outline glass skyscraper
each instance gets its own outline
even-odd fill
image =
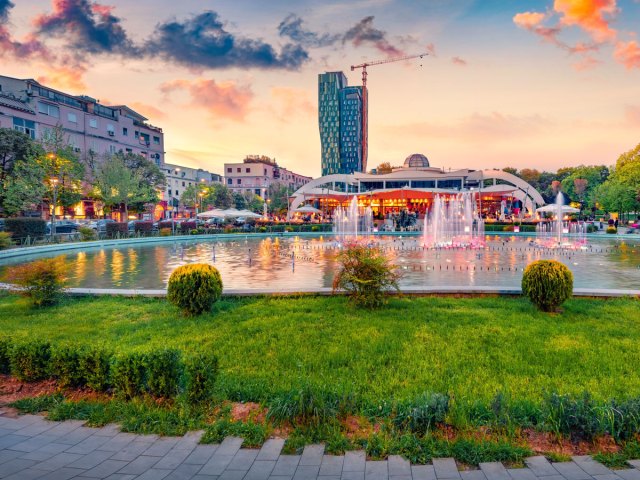
[[[319,128],[321,140],[322,170],[322,175],[339,174],[349,174],[364,171],[362,144],[362,86],[348,87],[347,79],[343,72],[329,72],[319,75],[318,91],[319,95]]]

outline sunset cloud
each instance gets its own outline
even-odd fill
[[[614,54],[615,59],[629,70],[637,68],[640,69],[640,45],[635,41],[625,42],[621,41],[616,43]]]
[[[461,66],[467,66],[467,61],[457,56],[456,56],[451,59],[451,60],[454,65]]]
[[[616,0],[555,0],[553,9],[561,15],[560,21],[562,25],[569,26],[577,26],[588,32],[595,42],[606,42],[613,41],[616,37],[616,31],[610,25],[611,20],[617,15],[618,11]]]
[[[187,91],[190,96],[190,107],[204,109],[210,114],[215,123],[228,118],[235,121],[242,121],[249,112],[249,107],[254,95],[249,86],[241,85],[230,81],[217,83],[214,79],[201,79],[192,80],[179,79],[165,83],[161,87],[161,91],[167,95],[176,91]]]
[[[306,90],[289,87],[273,87],[271,90],[271,96],[277,106],[275,110],[279,118],[284,121],[290,119],[292,115],[300,114],[309,117],[315,117],[317,110],[316,106],[313,102],[310,93]]]
[[[377,50],[385,55],[390,57],[399,56],[405,54],[402,50],[392,44],[387,38],[387,34],[385,31],[378,29],[373,26],[374,16],[367,16],[361,20],[353,27],[346,32],[343,39],[343,43],[350,42],[357,47],[363,44],[367,44],[372,46]]]
[[[152,105],[140,102],[130,102],[129,104],[134,110],[147,117],[155,121],[159,119],[161,120],[166,118],[166,112]]]
[[[80,65],[76,65],[74,66],[51,66],[45,68],[45,73],[37,77],[38,82],[62,90],[69,90],[73,92],[81,92],[86,91],[87,87],[83,80],[83,77],[86,72],[86,68]]]

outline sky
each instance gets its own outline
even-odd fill
[[[580,164],[614,164],[619,154],[640,143],[640,0],[322,0],[199,0],[106,0],[0,0],[0,74],[37,80],[71,94],[88,94],[106,104],[128,104],[165,131],[166,161],[223,173],[223,163],[240,161],[248,154],[268,155],[295,172],[315,177],[320,176],[320,145],[317,115],[317,74],[327,71],[344,70],[351,85],[360,85],[360,72],[349,70],[352,64],[428,52],[424,58],[369,67],[369,168],[386,161],[399,166],[410,153],[425,153],[433,166],[447,168],[534,168],[550,170]]]

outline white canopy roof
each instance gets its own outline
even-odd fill
[[[305,205],[295,209],[295,212],[306,213],[321,213],[321,210],[318,209],[310,205]]]
[[[225,218],[224,211],[223,211],[219,209],[214,209],[212,210],[211,210],[199,213],[197,216],[201,218]]]
[[[562,213],[577,213],[581,210],[567,205],[563,205],[559,207],[554,204],[550,204],[536,209],[536,212],[543,212],[554,213],[558,212],[558,207]]]

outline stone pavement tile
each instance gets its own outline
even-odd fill
[[[13,474],[2,478],[5,480],[32,480],[40,478],[48,473],[44,471],[31,468],[26,469],[22,470]]]
[[[16,418],[11,418],[3,417],[7,421],[3,423],[2,427],[18,430],[34,423],[44,421],[43,417],[36,415],[30,415],[21,415]]]
[[[185,460],[183,463],[188,464],[203,465],[207,463],[216,450],[217,446],[213,445],[197,445],[195,448]]]
[[[56,440],[57,443],[61,443],[66,444],[71,446],[76,445],[81,442],[90,437],[93,433],[93,429],[86,427],[80,427],[75,429],[66,435],[62,436]]]
[[[199,465],[191,464],[182,464],[168,475],[164,480],[190,480],[193,476],[197,474],[201,467]]]
[[[0,449],[7,449],[11,447],[19,444],[30,439],[30,437],[16,435],[14,434],[8,434],[0,438]]]
[[[297,468],[293,478],[293,480],[316,480],[319,472],[319,466],[313,465],[299,465]]]
[[[82,474],[86,470],[64,467],[53,471],[49,472],[40,478],[39,480],[68,480],[76,477]]]
[[[83,476],[95,478],[104,478],[108,476],[117,472],[128,464],[128,462],[115,460],[106,460],[101,463],[93,468],[83,473]]]
[[[365,472],[365,467],[366,455],[364,451],[360,450],[361,451],[349,451],[345,453],[345,457],[343,467],[343,474],[346,472]]]
[[[46,421],[40,422],[35,422],[25,427],[15,431],[15,434],[20,435],[33,437],[47,432],[55,427],[57,423]]]
[[[203,429],[198,431],[187,432],[183,437],[179,438],[178,442],[173,449],[186,449],[193,450],[199,443],[204,433]]]
[[[171,470],[165,470],[157,469],[153,468],[144,472],[144,473],[135,478],[137,480],[161,480],[167,477],[171,472]]]
[[[109,424],[97,429],[95,429],[94,434],[94,435],[99,436],[106,436],[111,437],[115,436],[119,433],[121,432],[120,427],[119,425],[115,424]]]
[[[260,450],[256,459],[259,460],[277,460],[281,452],[284,445],[285,441],[284,439],[268,439],[263,445]]]
[[[231,456],[235,455],[240,448],[243,442],[243,439],[238,437],[226,437],[220,445],[216,451],[216,455],[227,456]]]
[[[276,464],[275,460],[255,460],[243,480],[267,480],[271,474]]]
[[[614,473],[609,473],[611,474],[599,475],[593,475],[594,480],[621,480],[621,477],[620,477]]]
[[[625,480],[640,480],[640,470],[631,468],[629,469],[624,469],[616,470],[615,472],[617,475]]]
[[[441,479],[454,479],[461,478],[457,468],[457,464],[453,458],[442,458],[440,459],[433,459],[432,462],[435,470],[436,478]]]
[[[97,436],[93,435],[86,438],[68,449],[67,452],[72,453],[87,454],[92,452],[109,441],[111,437],[105,436]]]
[[[499,462],[482,462],[478,465],[483,473],[484,473],[488,480],[512,480],[508,473],[503,464]]]
[[[46,445],[55,441],[58,437],[57,437],[44,434],[30,437],[25,440],[19,443],[6,448],[19,451],[26,452],[31,452],[37,450]]]
[[[589,480],[592,478],[574,462],[560,462],[552,464],[559,473],[561,475],[568,480]]]
[[[25,459],[34,460],[40,462],[48,459],[61,452],[45,452],[40,449],[33,451],[27,453],[21,452],[22,454],[18,457]]]
[[[462,480],[486,480],[486,477],[482,470],[468,470],[466,471],[461,471],[460,473]]]
[[[179,439],[174,437],[163,437],[156,440],[143,454],[149,456],[164,456],[177,444]]]
[[[537,480],[537,478],[533,472],[528,468],[515,468],[513,469],[509,469],[507,470],[512,479],[517,480]]]
[[[305,446],[300,460],[300,466],[320,466],[324,452],[325,446],[322,444],[314,444]]]
[[[61,422],[56,422],[56,425],[51,429],[47,432],[51,435],[63,436],[66,435],[80,427],[85,423],[85,421],[79,420],[68,420]]]
[[[57,454],[51,458],[37,464],[37,468],[43,470],[50,471],[54,471],[66,467],[84,457],[79,454],[73,454],[62,452]],[[69,467],[74,469],[83,467]]]
[[[293,476],[283,475],[271,475],[269,478],[269,480],[292,480]]]
[[[539,477],[555,475],[558,475],[558,471],[554,467],[544,456],[533,456],[525,459],[525,463],[535,476]]]
[[[344,471],[344,468],[342,473],[341,480],[364,480],[364,476],[365,474],[364,470],[360,471]]]
[[[176,449],[175,447],[165,455],[153,468],[160,469],[166,469],[173,470],[179,466],[189,455],[192,450],[184,448]]]
[[[433,465],[411,465],[412,476],[413,480],[436,480],[435,470]]]
[[[218,478],[218,480],[241,480],[246,476],[247,472],[246,470],[225,470]]]
[[[575,463],[583,470],[588,474],[593,476],[596,475],[607,475],[612,474],[611,470],[599,463],[595,461],[592,457],[588,456],[573,456],[572,458]]]
[[[271,476],[287,476],[292,478],[299,464],[300,456],[296,455],[281,455],[278,459],[275,466],[273,472],[272,470]]]
[[[342,478],[339,476],[332,475],[330,476],[318,476],[317,479],[320,480],[339,480]],[[411,480],[410,478],[409,480]]]
[[[213,476],[201,474],[197,474],[196,476],[192,477],[192,479],[190,480],[218,480],[218,476]]]
[[[161,457],[143,456],[139,456],[118,471],[117,473],[128,474],[132,474],[139,475],[154,467],[157,462],[161,459]]]
[[[17,472],[33,467],[37,462],[32,460],[20,459],[14,459],[4,463],[0,472],[0,479],[11,475]]]
[[[240,449],[233,458],[229,465],[227,466],[227,470],[241,470],[248,471],[256,458],[259,452],[258,450],[252,449]]]
[[[409,461],[398,455],[390,455],[388,458],[388,472],[390,477],[395,476],[411,476],[411,466]]]
[[[123,433],[121,432],[112,437],[105,443],[98,448],[98,450],[110,451],[115,453],[120,451],[136,439],[136,435],[129,433]]]
[[[21,452],[10,450],[0,450],[0,465],[1,465],[6,462],[12,460],[21,456],[23,452]],[[0,469],[1,471],[1,466]]]
[[[635,460],[630,460],[626,463],[628,463],[634,467],[638,469],[640,469],[640,460],[633,459]]]
[[[324,455],[321,463],[319,472],[319,476],[323,477],[328,476],[340,476],[342,472],[342,469],[344,461],[344,456]]]
[[[139,457],[143,452],[149,448],[149,442],[139,441],[136,439],[114,454],[110,458],[117,460],[132,461]],[[100,449],[99,451],[109,451]]]
[[[366,461],[365,472],[365,480],[388,480],[389,476],[388,471],[388,465],[387,461]]]
[[[47,444],[40,448],[38,451],[50,453],[56,453],[54,454],[60,453],[68,449],[69,445],[64,444],[56,442],[52,442],[52,443]]]
[[[79,456],[77,460],[72,463],[68,464],[69,467],[74,468],[80,468],[88,470],[95,467],[104,461],[110,458],[113,454],[112,452],[100,451],[94,451],[84,455],[80,454],[75,454]]]
[[[198,474],[220,476],[226,469],[226,468],[232,460],[234,456],[228,455],[219,455],[217,450],[216,453],[210,458],[206,464],[204,464]]]
[[[120,474],[116,473],[111,475],[104,480],[134,480],[136,477],[136,475],[124,474]]]

